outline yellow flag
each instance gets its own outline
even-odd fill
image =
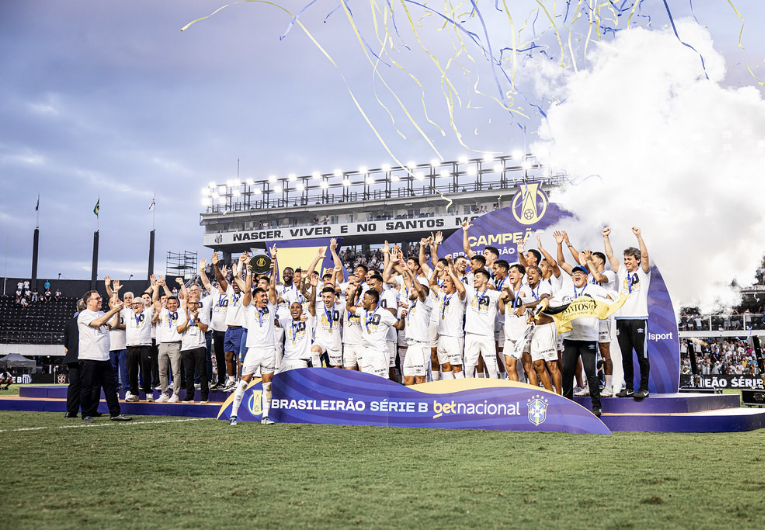
[[[576,299],[563,311],[559,313],[550,315],[554,320],[557,327],[558,333],[564,333],[572,330],[572,326],[571,321],[580,318],[592,318],[605,319],[612,315],[623,306],[628,298],[627,295],[620,294],[619,300],[609,304],[609,303],[586,296],[580,297]]]

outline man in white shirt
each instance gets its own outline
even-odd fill
[[[618,393],[616,397],[632,397],[642,399],[649,396],[648,386],[650,367],[646,342],[648,317],[648,295],[650,280],[650,262],[647,249],[639,227],[632,227],[632,231],[637,239],[639,248],[630,247],[624,250],[624,260],[622,264],[614,255],[609,238],[611,230],[607,227],[602,230],[606,253],[612,268],[616,270],[618,293],[627,295],[628,299],[616,314],[617,335],[621,352],[626,388]],[[637,355],[640,372],[639,390],[634,393],[633,349]]]
[[[345,310],[345,304],[336,300],[334,287],[325,287],[321,292],[321,301],[313,302],[318,286],[317,278],[311,278],[310,313],[315,319],[315,335],[314,342],[311,348],[313,358],[317,359],[322,355],[326,353],[330,367],[339,368],[343,367],[343,357],[341,333],[341,325],[343,314]],[[322,366],[319,362],[318,367]]]
[[[143,389],[146,395],[146,402],[154,402],[152,387],[151,331],[153,311],[152,307],[146,307],[143,298],[133,298],[132,307],[124,314],[127,351],[127,359],[129,382],[129,390],[125,400],[129,402],[139,402],[138,383],[138,372],[140,364],[143,381]]]
[[[544,314],[533,315],[533,309],[543,300],[552,296],[550,283],[542,281],[542,272],[538,266],[530,266],[527,270],[527,277],[528,285],[523,287],[521,296],[524,303],[522,307],[527,310],[527,316],[533,320],[533,329],[531,337],[530,354],[536,372],[546,389],[552,391],[554,384],[556,393],[562,394],[562,375],[558,365],[557,342],[557,328],[552,318]]]
[[[279,367],[276,373],[281,373],[286,371],[308,367],[308,362],[312,356],[312,352],[311,331],[316,319],[314,314],[305,315],[302,306],[297,300],[290,305],[289,317],[280,319],[280,324],[283,328],[285,332],[285,339],[284,354]]]
[[[522,381],[518,369],[518,362],[520,361],[529,383],[534,386],[538,386],[538,380],[530,354],[530,335],[527,320],[526,311],[523,307],[523,291],[526,269],[520,263],[513,263],[508,272],[508,280],[504,285],[499,300],[498,309],[505,314],[504,325],[505,344],[503,351],[508,378],[512,381]]]
[[[438,334],[437,351],[438,361],[440,365],[442,378],[446,380],[465,377],[463,369],[464,333],[464,321],[466,302],[466,293],[465,286],[453,269],[454,265],[451,254],[445,257],[448,266],[444,267],[439,261],[430,282],[430,296],[436,301],[433,310],[438,320]],[[443,271],[443,285],[438,289],[437,278]]]
[[[237,424],[237,415],[244,393],[253,377],[257,372],[261,373],[263,392],[263,411],[262,424],[273,424],[268,416],[272,396],[271,387],[276,360],[275,335],[274,331],[278,297],[275,287],[275,281],[277,266],[276,256],[277,250],[274,246],[271,251],[272,257],[271,276],[268,293],[258,287],[252,293],[252,271],[248,263],[246,267],[246,280],[244,286],[239,286],[244,293],[242,302],[248,330],[246,345],[247,351],[242,368],[242,375],[241,380],[236,386],[232,411],[229,422],[231,426]],[[237,277],[235,281],[242,281]]]
[[[186,393],[183,403],[194,403],[195,389],[194,379],[195,369],[199,376],[201,391],[201,403],[207,403],[209,391],[206,361],[206,341],[205,334],[209,325],[209,318],[205,312],[200,309],[198,299],[195,294],[191,294],[185,304],[185,321],[177,326],[177,332],[181,334],[182,340],[180,349],[185,373],[185,385]]]
[[[498,379],[498,372],[494,332],[499,294],[498,291],[489,289],[490,273],[484,269],[480,269],[474,272],[474,286],[466,286],[466,300],[467,304],[465,326],[465,377],[472,378],[480,356],[483,360],[490,378]]]
[[[182,339],[176,328],[187,319],[184,312],[180,310],[178,298],[171,295],[167,287],[164,279],[160,276],[157,281],[158,287],[153,293],[154,311],[152,322],[157,323],[158,359],[161,396],[157,399],[158,403],[175,403],[179,401],[179,393],[181,386],[180,366],[182,361],[180,351]],[[163,287],[168,296],[165,309],[162,307],[158,297],[159,286]],[[168,364],[171,368],[172,374],[172,384],[173,396],[169,397]]]
[[[409,308],[405,312],[405,325],[407,340],[407,351],[402,369],[404,384],[408,386],[425,383],[427,375],[427,365],[431,357],[430,349],[431,343],[429,331],[431,316],[433,309],[433,301],[429,294],[429,289],[422,284],[409,270],[403,270],[404,281],[409,293]]]
[[[226,330],[224,340],[225,363],[228,377],[226,384],[222,390],[226,392],[233,392],[236,387],[236,365],[235,356],[239,354],[242,348],[242,337],[244,332],[245,320],[243,305],[243,295],[239,283],[235,281],[230,284],[226,280],[224,272],[218,266],[217,252],[212,258],[213,266],[218,284],[219,293],[227,295],[228,302],[226,316]]]
[[[125,308],[120,314],[120,318],[116,326],[110,326],[110,360],[114,373],[117,389],[127,389],[129,385],[126,350],[125,335],[125,321],[124,317],[125,313],[131,311],[132,303],[134,296],[132,292],[126,292],[123,297],[123,304]],[[109,275],[104,278],[106,293],[110,300],[114,297],[118,296],[122,286],[119,280],[114,280],[112,289],[112,281]]]
[[[93,415],[97,413],[98,401],[93,399],[94,391],[98,393],[98,387],[103,387],[112,421],[131,421],[130,417],[122,415],[117,394],[113,373],[109,360],[110,343],[107,323],[118,315],[123,308],[122,302],[117,301],[113,302],[108,313],[101,311],[102,298],[97,291],[88,291],[82,298],[87,308],[78,315],[78,322],[79,341],[78,356],[81,366],[82,387],[81,394],[81,405],[83,413],[82,422],[93,422]]]
[[[360,367],[361,371],[382,377],[389,377],[389,364],[388,333],[390,328],[402,329],[404,322],[400,320],[389,310],[380,307],[380,294],[376,289],[371,288],[365,292],[360,305],[357,299],[357,289],[349,288],[347,302],[348,310],[360,318],[362,327],[362,341],[363,357]]]
[[[357,316],[346,308],[343,312],[343,332],[342,336],[343,356],[343,364],[345,368],[353,370],[360,369],[362,362],[362,331],[361,318]],[[345,291],[346,299],[349,300],[348,293],[356,291],[357,287],[355,276],[351,276]]]

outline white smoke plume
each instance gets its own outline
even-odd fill
[[[540,141],[530,149],[548,166],[566,170],[574,184],[553,198],[582,219],[572,237],[576,245],[602,251],[601,227],[612,226],[611,242],[620,261],[624,247],[637,246],[630,227],[640,226],[652,261],[661,269],[675,306],[698,305],[705,311],[736,304],[741,296],[729,286],[734,278],[741,285],[751,285],[765,250],[765,223],[762,216],[765,193],[765,105],[756,87],[725,88],[725,59],[715,50],[709,32],[692,21],[679,21],[678,32],[698,53],[681,44],[672,32],[635,29],[620,32],[612,42],[600,45],[588,58],[588,69],[545,80],[545,86],[558,86],[560,103],[551,107],[540,131]],[[703,56],[709,80],[705,77],[699,54]]]

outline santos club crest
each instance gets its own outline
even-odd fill
[[[541,188],[540,183],[521,183],[512,201],[511,208],[513,215],[518,222],[525,225],[531,225],[537,223],[544,215],[547,208],[548,199],[545,193]]]
[[[546,419],[546,412],[548,405],[547,399],[540,396],[541,395],[536,395],[528,400],[528,418],[531,423],[537,426],[543,423]]]

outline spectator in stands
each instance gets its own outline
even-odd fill
[[[21,289],[17,289],[16,293],[15,294],[15,303],[17,304],[21,304],[21,300],[23,296],[23,294]]]
[[[31,302],[39,302],[39,294],[36,288],[32,291],[31,298]]]
[[[0,385],[5,385],[4,387],[0,386],[0,390],[8,390],[10,386],[13,382],[13,377],[11,373],[4,368],[0,370]]]
[[[55,299],[56,301],[60,300],[60,299],[62,295],[61,291],[57,287],[55,294]]]
[[[25,291],[29,291],[30,289],[30,281],[28,280],[24,280],[23,285]]]
[[[52,297],[51,292],[49,289],[47,289],[44,294],[44,296],[43,301],[48,302],[50,302]]]
[[[23,292],[24,284],[24,282],[20,280],[17,284],[17,289],[19,292]]]
[[[48,291],[50,290],[50,287],[51,285],[49,280],[46,280],[43,285],[45,290]]]
[[[22,297],[21,300],[21,306],[23,309],[27,308],[29,304],[26,297]]]

